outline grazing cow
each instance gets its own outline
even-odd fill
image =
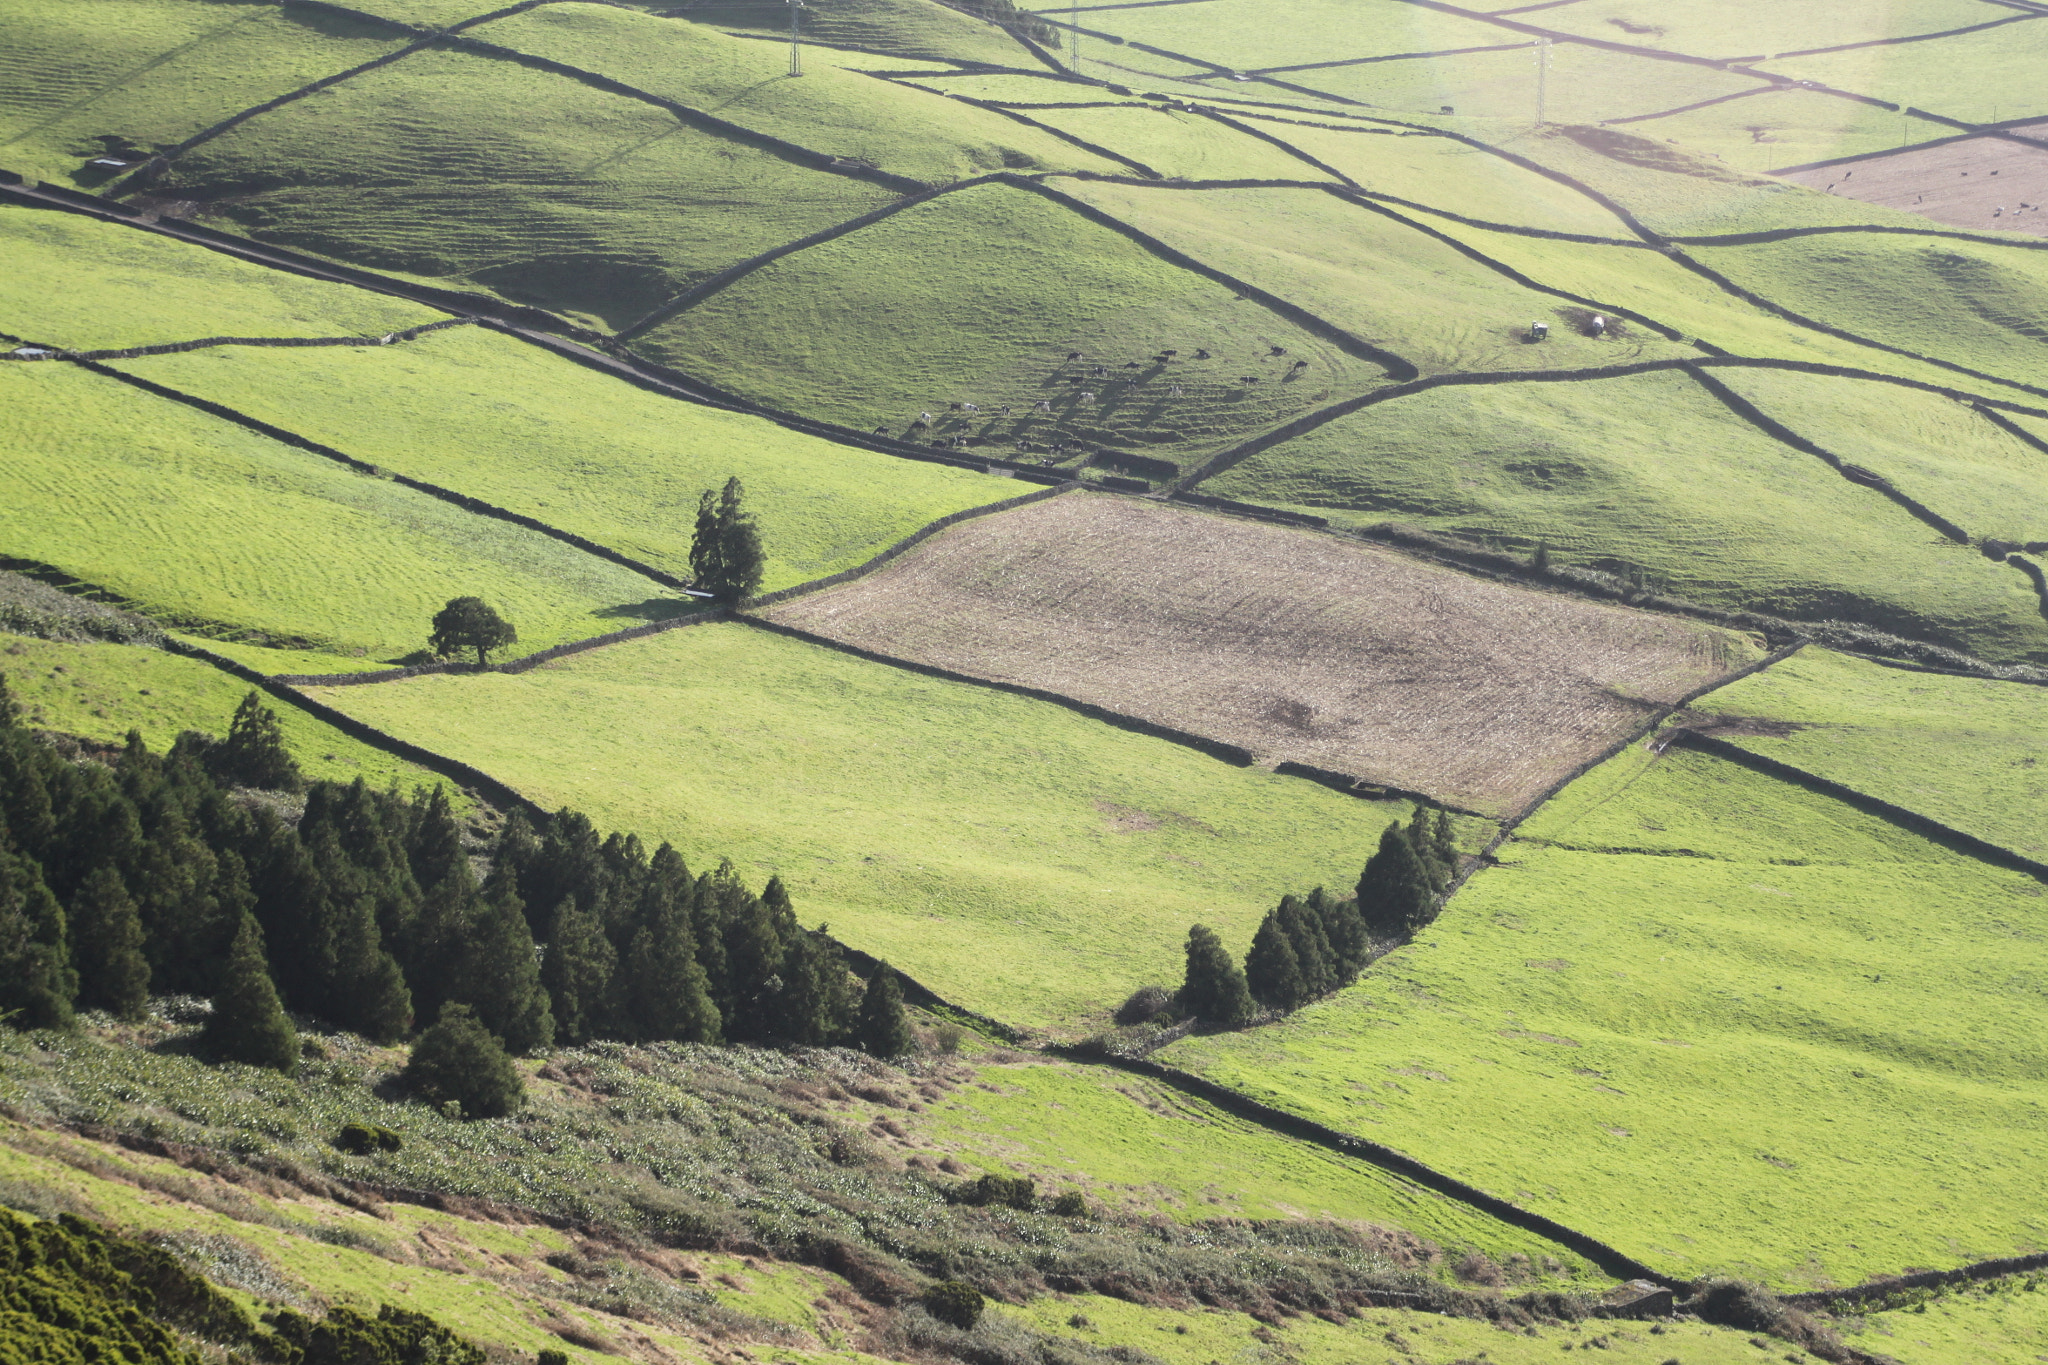
[[[1241,377],[1243,383],[1247,385],[1256,385],[1262,381],[1259,376],[1251,375]]]
[[[999,417],[1007,417],[1011,415],[1012,410],[1009,405],[1004,405],[996,409],[995,415]]]
[[[889,435],[892,429],[886,425],[878,425],[874,430],[872,434],[879,435]]]
[[[959,402],[953,402],[949,404],[949,411],[959,411],[963,409],[964,405]]]
[[[1135,361],[1125,363],[1124,368],[1131,369],[1142,368],[1141,362]]]
[[[1098,378],[1106,377],[1108,372],[1106,367],[1101,365],[1092,366],[1091,375]]]
[[[1268,354],[1271,356],[1283,356],[1287,354],[1286,348],[1274,344],[1270,349]]]
[[[1291,370],[1298,371],[1308,368],[1309,363],[1304,359],[1297,359],[1292,363]]]
[[[1541,321],[1532,321],[1526,338],[1531,342],[1540,342],[1546,339],[1549,328],[1548,324]]]
[[[1171,349],[1162,351],[1162,356],[1169,358],[1175,357],[1180,353],[1176,350]]]
[[[1169,397],[1177,398],[1183,396],[1183,392],[1181,387],[1177,385],[1169,388]]]
[[[968,413],[977,414],[981,411],[979,405],[972,403],[963,403],[955,406]]]
[[[1068,353],[1066,359],[1070,362],[1082,359],[1084,358],[1082,353],[1077,351]]]
[[[922,411],[912,425],[929,427],[932,423],[934,419],[932,413],[928,411]]]
[[[1093,391],[1083,391],[1078,396],[1080,401],[1085,402],[1094,402],[1097,396]]]
[[[1602,336],[1607,328],[1607,322],[1604,316],[1594,315],[1588,325],[1588,334],[1594,337]]]
[[[1197,349],[1194,358],[1199,360],[1211,358],[1211,353],[1205,349]]]
[[[1040,400],[1035,406],[1033,411],[1040,413],[1049,413],[1053,410],[1049,400]]]

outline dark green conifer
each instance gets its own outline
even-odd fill
[[[438,1022],[420,1037],[399,1080],[406,1089],[433,1104],[459,1103],[463,1117],[471,1119],[504,1117],[516,1111],[524,1101],[523,1079],[505,1051],[502,1041],[485,1028],[468,1005],[453,1003],[445,1007]]]
[[[262,932],[252,915],[242,914],[222,968],[210,1015],[202,1035],[202,1046],[219,1058],[291,1073],[296,1068],[299,1054],[298,1038],[283,1010],[267,966]]]
[[[1461,857],[1452,823],[1448,811],[1440,809],[1435,814],[1431,832],[1432,845],[1437,861],[1446,870],[1447,878],[1456,876]]]
[[[483,1023],[515,1053],[529,1053],[549,1046],[555,1037],[552,1004],[541,979],[539,956],[517,896],[507,885],[499,884],[482,899],[478,913],[454,958],[446,999],[469,1004]]]
[[[1369,935],[1354,899],[1336,897],[1322,887],[1317,887],[1306,901],[1306,908],[1318,917],[1323,927],[1341,983],[1347,983],[1355,977],[1365,963],[1370,947]]]
[[[204,760],[207,771],[220,781],[231,785],[289,792],[303,791],[306,783],[284,739],[277,715],[262,703],[258,693],[252,690],[245,697],[230,721],[228,737],[207,749]]]
[[[1218,935],[1206,926],[1197,924],[1190,928],[1186,948],[1186,973],[1180,996],[1181,1007],[1203,1022],[1224,1027],[1238,1027],[1249,1021],[1255,1009],[1244,973],[1226,951]]]
[[[59,902],[43,881],[38,863],[13,849],[4,829],[0,828],[0,1014],[16,1027],[62,1029],[74,1025],[73,1004],[79,986],[71,964],[66,918]]]
[[[412,804],[405,836],[405,852],[414,883],[423,895],[449,877],[458,875],[473,882],[459,824],[455,819],[445,787],[436,785],[425,799]]]
[[[636,1041],[674,1040],[713,1043],[720,1037],[721,1022],[699,959],[691,923],[692,882],[681,856],[665,842],[654,856],[644,880],[635,916],[639,926],[621,963],[622,1030]]]
[[[690,555],[691,572],[698,589],[711,593],[720,602],[730,604],[744,600],[757,589],[766,563],[754,519],[743,507],[744,489],[738,477],[731,477],[716,500],[708,489],[701,496]]]
[[[1441,894],[1449,881],[1449,869],[1441,859],[1434,832],[1430,810],[1418,804],[1406,832],[1410,845],[1417,857],[1432,896]]]
[[[1404,936],[1427,922],[1434,895],[1427,871],[1402,825],[1395,821],[1383,834],[1380,846],[1364,868],[1358,886],[1357,907],[1372,937],[1382,940]]]
[[[81,978],[80,1003],[129,1021],[141,1020],[147,1008],[151,970],[144,952],[144,933],[136,905],[113,867],[103,866],[91,874],[73,900],[70,917],[74,962]]]
[[[1296,1008],[1308,998],[1308,993],[1294,949],[1276,912],[1269,912],[1256,933],[1245,962],[1245,979],[1254,999],[1269,1008],[1288,1010]]]
[[[557,1040],[575,1046],[606,1033],[611,1022],[613,981],[617,968],[617,956],[596,912],[585,906],[579,897],[571,897],[559,906],[543,959],[542,978],[552,1000]]]
[[[1312,999],[1333,990],[1338,983],[1339,975],[1331,949],[1318,918],[1308,913],[1296,897],[1285,896],[1274,913],[1294,952],[1301,977],[1305,999]]]
[[[843,1041],[851,1030],[857,1009],[853,981],[838,947],[821,930],[815,933],[798,930],[787,950],[782,974],[784,985],[776,1000],[780,1009],[769,1027],[770,1035],[792,1042],[812,1046],[829,1046]]]
[[[891,1058],[910,1052],[914,1039],[904,1006],[901,985],[896,973],[885,963],[880,963],[862,995],[854,1034],[859,1046],[871,1056]]]

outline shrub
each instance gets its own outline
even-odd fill
[[[942,1055],[951,1056],[957,1054],[966,1032],[963,1026],[949,1021],[937,1025],[932,1031],[931,1035],[933,1047]]]
[[[1057,1216],[1070,1218],[1084,1216],[1087,1212],[1085,1199],[1078,1190],[1069,1190],[1059,1195],[1050,1206],[1050,1211]]]
[[[538,1353],[536,1365],[569,1365],[569,1358],[566,1352],[552,1349],[543,1349]]]
[[[395,1152],[402,1148],[402,1139],[398,1133],[383,1126],[359,1122],[351,1122],[343,1126],[335,1141],[335,1146],[347,1154],[362,1156],[376,1151]]]
[[[1150,1022],[1168,1010],[1172,1003],[1172,996],[1163,986],[1147,985],[1133,992],[1114,1013],[1114,1022],[1122,1027]]]
[[[932,1317],[965,1331],[972,1329],[980,1319],[984,1306],[984,1296],[972,1285],[955,1280],[937,1282],[926,1290],[920,1300],[923,1307]]]
[[[467,1005],[456,1003],[443,1007],[440,1020],[415,1045],[400,1080],[404,1086],[426,1101],[443,1107],[459,1106],[456,1112],[467,1118],[498,1118],[514,1112],[524,1101],[523,1081],[498,1038],[487,1031]]]
[[[1009,1177],[985,1172],[977,1180],[956,1186],[948,1195],[950,1202],[976,1207],[1002,1206],[1028,1212],[1035,1206],[1035,1181],[1029,1177]]]

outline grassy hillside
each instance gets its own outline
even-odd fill
[[[931,0],[840,0],[803,16],[803,31],[814,42],[863,54],[916,61],[985,63],[1039,69],[1042,63],[1000,28]],[[786,5],[768,0],[758,4],[736,3],[678,17],[718,29],[786,40],[790,23]],[[868,60],[865,65],[882,66],[890,63]]]
[[[1883,1353],[1908,1365],[1944,1365],[1951,1361],[1983,1362],[1987,1365],[2035,1365],[2040,1343],[2048,1337],[2048,1295],[2039,1274],[2003,1280],[1893,1309],[1844,1318],[1845,1338],[1860,1350]]]
[[[2048,114],[2048,101],[2036,77],[2048,52],[2048,26],[2027,22],[1892,48],[1883,47],[1780,57],[1761,65],[1764,69],[1802,80],[1810,80],[1969,122],[1987,122]]]
[[[4,52],[0,52],[0,166],[34,178],[97,189],[119,172],[86,167],[84,162],[111,149],[166,149],[241,110],[393,51],[404,39],[382,25],[328,14],[232,0],[109,0],[83,7],[58,0],[23,0],[8,7]]]
[[[1385,959],[1356,987],[1273,1028],[1173,1045],[1163,1057],[1433,1161],[1684,1276],[1713,1266],[1797,1285],[1845,1283],[1907,1264],[1945,1266],[2037,1246],[2045,1232],[2038,1208],[2000,1194],[2043,1156],[2038,1112],[2048,1097],[2032,1059],[2048,1032],[2038,981],[2047,959],[2033,906],[2039,884],[1944,851],[1896,827],[1704,755],[1673,749],[1655,759],[1639,749],[1602,767],[1538,814],[1417,942]]]
[[[2048,688],[1906,671],[1811,647],[1772,669],[1710,695],[1697,708],[1707,717],[1757,717],[1789,723],[1790,733],[1779,735],[1728,733],[1724,737],[1753,751],[1884,799],[2034,859],[2048,861],[2048,836],[2035,816],[2048,785]]]
[[[780,874],[808,924],[827,920],[847,941],[884,957],[954,1000],[1014,1023],[1072,1029],[1083,1013],[1112,1007],[1142,983],[1177,978],[1188,923],[1205,920],[1238,945],[1283,892],[1350,882],[1397,804],[1364,802],[1301,780],[1232,767],[1187,748],[1113,729],[1054,705],[909,673],[735,624],[689,628],[570,658],[517,677],[439,678],[316,693],[350,714],[478,765],[549,808],[568,805],[646,840],[674,839],[694,863],[729,855],[753,882]]]
[[[1713,58],[1771,54],[1937,32],[2006,17],[1978,0],[1894,0],[1884,5],[1824,12],[1751,0],[1665,0],[1651,7],[1637,0],[1589,0],[1543,13],[1540,23],[1548,29],[1616,42],[1628,42],[1661,50]]]
[[[1033,109],[1022,111],[1032,118],[1143,163],[1163,176],[1198,180],[1245,178],[1330,181],[1328,174],[1271,144],[1204,117],[1151,104],[1131,102],[1113,108]]]
[[[1164,6],[1081,14],[1080,23],[1087,28],[1202,58],[1245,71],[1327,60],[1432,51],[1515,40],[1483,22],[1381,0],[1348,5],[1340,0],[1210,0],[1204,7]],[[1065,6],[1028,0],[1026,6],[1064,23]]]
[[[769,264],[739,279],[634,340],[634,348],[763,402],[864,429],[880,425],[909,436],[973,434],[995,445],[1022,438],[1041,445],[1066,439],[1145,446],[1168,458],[1217,445],[1303,411],[1328,384],[1372,384],[1384,371],[1217,284],[1167,262],[1114,231],[1028,191],[994,184],[948,194]],[[1261,360],[1275,344],[1312,365],[1313,383],[1282,384],[1286,361]],[[958,402],[977,402],[983,413],[971,417],[949,411]],[[911,425],[924,410],[939,419],[930,429]],[[1167,348],[1181,353],[1171,365],[1150,359]],[[1260,387],[1238,382],[1245,372],[1264,375]],[[1214,361],[1193,361],[1201,347],[1214,352]]]
[[[1628,129],[1639,136],[1672,139],[1696,153],[1713,155],[1735,169],[1756,172],[1885,150],[1941,134],[1939,126],[1882,107],[1791,86],[1771,88],[1749,97],[1630,124]]]
[[[1678,372],[1590,382],[1446,387],[1374,405],[1251,457],[1200,485],[1212,494],[1312,508],[1354,525],[1393,519],[1505,539],[1527,548],[1544,541],[1573,563],[1642,568],[1682,596],[1806,619],[1846,619],[1940,641],[2001,661],[2043,657],[2048,648],[2035,595],[2025,578],[1943,538],[1884,497],[1762,434]]]
[[[45,363],[0,367],[5,439],[12,455],[0,468],[0,497],[12,510],[0,552],[49,564],[120,593],[168,623],[301,642],[333,651],[407,654],[424,646],[432,616],[451,596],[482,594],[518,627],[527,649],[596,634],[638,621],[659,589],[647,579],[545,537],[348,470],[221,420],[67,365]]]

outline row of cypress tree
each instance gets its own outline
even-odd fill
[[[68,1027],[78,1006],[139,1018],[151,993],[214,996],[213,1034],[228,1056],[285,1067],[295,1046],[279,1004],[389,1043],[453,1003],[465,1003],[514,1052],[599,1038],[858,1045],[889,1056],[910,1043],[898,979],[885,966],[865,988],[823,932],[803,929],[779,879],[755,895],[728,864],[694,875],[670,844],[649,855],[634,835],[601,835],[586,817],[565,809],[537,828],[517,812],[475,863],[443,790],[408,797],[355,784],[303,784],[272,715],[251,692],[221,742],[188,731],[166,755],[153,754],[136,733],[112,762],[69,762],[25,727],[0,675],[0,1011],[26,1027]],[[242,799],[235,785],[305,790],[304,812],[294,824],[272,802]]]
[[[1320,886],[1305,897],[1287,896],[1262,920],[1240,969],[1212,928],[1192,925],[1186,947],[1186,975],[1176,1003],[1183,1014],[1212,1024],[1235,1028],[1249,1022],[1260,1008],[1289,1012],[1353,980],[1369,959],[1375,943],[1407,937],[1431,922],[1457,868],[1458,852],[1448,814],[1417,808],[1411,823],[1391,822],[1363,869],[1353,897],[1337,897]]]

